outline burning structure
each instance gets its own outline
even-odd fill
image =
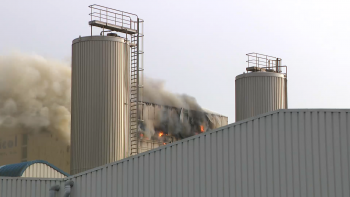
[[[139,134],[139,153],[172,142],[223,126],[228,124],[228,119],[227,117],[202,108],[197,102],[195,98],[185,94],[181,95],[170,92],[165,89],[163,81],[146,78],[144,82],[145,86],[143,92],[142,104],[140,108],[140,117],[141,121],[138,128]]]
[[[326,197],[341,196],[350,196],[349,149],[350,139],[349,135],[350,109],[287,109],[287,92],[286,81],[287,73],[282,73],[279,57],[271,61],[267,56],[254,59],[255,65],[246,69],[252,73],[236,76],[236,106],[242,107],[236,113],[238,122],[217,129],[213,129],[227,124],[227,118],[201,109],[192,98],[184,95],[176,96],[167,93],[162,96],[162,89],[156,86],[157,94],[150,89],[144,91],[144,99],[140,98],[139,67],[139,36],[138,29],[123,26],[123,17],[128,18],[130,13],[118,12],[122,19],[122,26],[100,21],[90,21],[96,26],[118,29],[128,34],[134,34],[131,44],[125,39],[108,36],[80,38],[74,41],[79,44],[73,47],[73,89],[79,90],[73,94],[72,118],[72,147],[74,146],[72,157],[75,167],[72,176],[47,179],[35,178],[35,172],[42,172],[44,168],[37,165],[28,178],[16,177],[0,177],[0,197],[35,196],[68,196],[75,197],[98,196],[129,196],[133,197],[146,196],[166,197],[175,196],[303,196],[307,197],[322,196]],[[28,143],[26,137],[20,138],[15,136],[0,142],[1,148],[24,148]],[[132,155],[143,151],[141,144],[161,145],[167,141],[177,141],[144,153]],[[99,14],[99,19],[117,19],[107,15],[114,9],[99,7]],[[130,83],[127,64],[129,56],[136,58],[131,61]],[[130,153],[130,157],[114,162],[106,163],[126,155]],[[8,166],[11,170],[0,167],[0,171],[13,172],[13,166]],[[266,61],[267,66],[260,65],[260,60]],[[135,48],[128,55],[129,46]],[[125,146],[130,138],[130,147]],[[137,27],[141,23],[137,16]],[[122,149],[114,149],[123,144]],[[93,169],[89,168],[101,164]],[[205,132],[210,129],[214,131]]]
[[[89,36],[85,38],[78,38],[74,44],[73,55],[88,43],[94,43],[88,52],[94,54],[95,64],[90,63],[87,58],[82,58],[78,67],[74,55],[72,71],[69,64],[44,58],[37,55],[15,54],[8,56],[0,56],[0,166],[10,164],[35,160],[46,160],[66,172],[71,172],[71,155],[75,153],[74,146],[84,144],[92,150],[81,148],[81,155],[88,157],[91,152],[101,152],[106,153],[104,162],[102,156],[95,160],[94,167],[130,156],[131,152],[130,123],[131,117],[128,113],[130,105],[134,105],[128,97],[131,91],[130,78],[131,52],[135,50],[135,46],[131,43],[125,43],[125,38],[110,36]],[[138,135],[137,154],[183,138],[227,124],[227,118],[202,109],[193,97],[185,95],[176,95],[166,90],[163,82],[145,78],[142,93],[142,101],[138,106],[139,118],[137,130]],[[107,43],[111,47],[114,42],[115,51],[109,51],[110,58],[116,60],[108,65],[104,62],[106,58],[107,50],[102,53],[100,49]],[[81,136],[71,135],[71,116],[73,121],[72,130],[81,128]],[[104,144],[104,150],[95,150],[96,144],[100,147]],[[96,62],[98,54],[101,62]],[[71,80],[73,80],[73,90],[71,90]],[[80,162],[81,166],[85,166],[84,162]],[[84,171],[89,167],[82,167]],[[82,86],[77,86],[77,81]]]
[[[140,152],[142,152],[179,140],[211,130],[228,124],[228,118],[224,116],[205,110],[198,111],[189,109],[175,107],[156,104],[155,103],[143,102],[141,117],[143,121],[139,126],[139,134],[140,139],[139,146]]]
[[[68,65],[57,61],[48,60],[38,55],[15,54],[13,55],[0,57],[0,67],[2,79],[5,83],[0,84],[0,127],[0,166],[10,164],[35,160],[46,160],[66,172],[70,172],[70,127],[70,119],[71,103],[70,88],[71,72]],[[166,90],[162,82],[148,78],[145,80],[144,97],[144,101],[140,110],[142,122],[139,127],[140,135],[140,153],[183,138],[190,135],[200,133],[198,126],[203,123],[203,132],[227,124],[227,117],[222,116],[202,109],[192,97],[184,95],[176,95]],[[193,123],[193,114],[199,115],[201,121],[197,121],[196,126],[187,127]],[[21,79],[15,83],[10,81],[17,77]],[[192,129],[184,132],[180,128]],[[56,109],[66,109],[61,113]],[[46,113],[37,113],[37,111],[46,111]],[[55,78],[52,73],[57,73]],[[162,136],[159,131],[164,132]],[[22,70],[29,70],[27,73]],[[38,89],[37,84],[41,84]],[[26,98],[29,94],[30,99]]]
[[[156,83],[148,79],[143,80],[143,42],[144,38],[143,29],[143,20],[134,14],[98,5],[90,5],[90,11],[91,20],[88,22],[91,27],[91,35],[74,39],[72,45],[72,109],[71,144],[71,174],[75,174],[95,167],[119,160],[166,144],[181,139],[227,124],[227,118],[204,110],[198,105],[194,98],[184,95],[175,95],[165,91],[161,83]],[[99,36],[92,35],[92,27],[99,27],[101,31]]]

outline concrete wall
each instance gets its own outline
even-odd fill
[[[3,133],[0,133],[0,166],[13,163],[17,163],[21,162],[22,156],[23,158],[22,151],[22,135],[18,134],[6,133],[1,132]]]
[[[349,188],[350,130],[350,110],[321,110],[280,110],[242,121],[208,132],[198,135],[113,163],[84,172],[68,178],[75,182],[71,197],[91,197],[98,196],[103,197],[120,196],[143,197],[165,197],[169,196],[200,197],[222,196],[243,197],[249,196],[260,197],[298,196],[311,197],[315,196],[330,197],[350,197]],[[0,178],[0,197],[6,196],[8,197],[15,196],[15,188],[20,187],[17,182],[22,179],[9,183],[8,178]],[[40,181],[29,184],[31,192],[41,190],[44,182]],[[35,196],[29,194],[23,196]]]
[[[40,133],[22,134],[0,133],[0,166],[8,164],[19,163],[24,161],[41,160],[45,160],[54,165],[65,172],[69,173],[70,169],[70,146],[67,142],[63,141],[57,137],[47,132],[42,132]]]

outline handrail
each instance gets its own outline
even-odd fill
[[[94,14],[106,16],[110,16],[111,15],[96,12],[93,12],[88,15],[92,16],[90,15],[95,16]],[[117,18],[123,20],[124,21],[128,21],[128,22],[133,20],[128,20],[121,18]],[[113,17],[116,18],[118,17]],[[110,13],[112,13],[111,11]],[[113,14],[115,14],[114,12]],[[118,15],[120,15],[119,13]]]
[[[116,23],[120,23],[128,25],[132,24],[130,23],[124,23],[117,20],[108,19],[107,15],[106,18],[101,16],[101,17],[98,18],[102,19],[106,19],[106,22],[110,21],[114,21]],[[94,15],[93,15],[91,16],[98,17]]]
[[[278,58],[276,57],[267,55],[253,52],[251,53],[245,54],[248,56],[259,55],[273,58]]]
[[[133,30],[137,30],[137,24],[140,20],[136,14],[134,14],[111,8],[95,4],[88,6],[91,10],[90,14],[89,14],[91,18],[91,21],[96,20],[106,23],[114,23],[115,25],[119,25],[123,28],[128,28]]]
[[[246,62],[248,63],[247,71],[256,72],[274,72],[284,74],[287,78],[287,66],[282,66],[282,59],[280,58],[275,57],[258,53],[249,53],[245,55],[247,55],[248,59]],[[282,71],[282,68],[285,68],[285,72]]]
[[[124,13],[136,16],[137,18],[139,17],[135,14],[130,13],[123,11],[111,8],[103,6],[96,4],[91,5],[88,7],[92,8],[93,6],[102,7],[104,8],[113,10]],[[96,9],[98,9],[97,7]]]

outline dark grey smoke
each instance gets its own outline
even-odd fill
[[[194,97],[189,96],[185,94],[175,94],[165,89],[165,81],[153,79],[146,77],[144,81],[143,101],[147,102],[154,103],[161,105],[171,106],[173,107],[189,109],[193,110],[202,111],[202,109]]]
[[[162,106],[161,110],[157,114],[154,120],[149,120],[145,117],[144,126],[140,129],[146,131],[146,135],[151,138],[153,137],[157,137],[159,132],[163,132],[174,137],[178,139],[182,139],[202,132],[201,125],[203,130],[206,130],[216,126],[217,125],[209,125],[207,116],[201,107],[197,102],[195,98],[184,94],[175,94],[165,89],[163,81],[147,78],[145,78],[144,84],[143,101],[149,103],[157,104]]]

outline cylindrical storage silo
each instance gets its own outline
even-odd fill
[[[287,79],[284,74],[277,73],[273,72],[251,72],[236,76],[235,83],[235,113],[236,121],[239,121],[245,119],[264,113],[280,109],[287,109]]]
[[[112,36],[89,36],[77,38],[73,40],[72,49],[72,107],[71,111],[72,115],[71,136],[71,174],[75,174],[99,166],[122,159],[129,155],[129,74],[130,48],[123,38]]]

